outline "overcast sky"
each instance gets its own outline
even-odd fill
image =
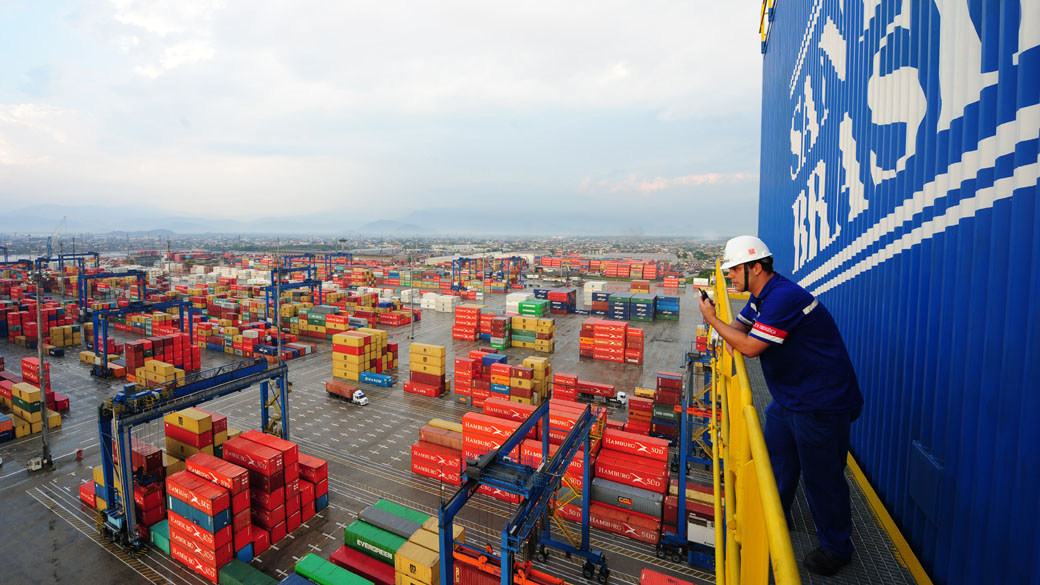
[[[757,1],[431,2],[130,0],[0,2],[0,209],[42,204],[146,204],[191,214],[250,219],[279,213],[344,212],[366,220],[392,218],[403,210],[450,207],[572,213],[594,208],[647,217],[696,213],[711,201],[725,197],[724,211],[741,218],[735,228],[756,231],[761,87]]]

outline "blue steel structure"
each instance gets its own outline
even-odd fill
[[[265,300],[265,320],[271,320],[270,311],[271,305],[274,304],[276,327],[280,327],[279,319],[280,293],[282,291],[310,287],[317,297],[317,304],[322,304],[322,282],[313,278],[313,266],[291,268],[275,268],[271,270],[271,285],[264,286]],[[305,280],[296,282],[282,280],[283,276],[290,275],[296,272],[307,272]]]
[[[8,247],[6,246],[0,245],[0,249],[1,247],[3,251],[3,262],[6,262],[5,263],[9,261],[8,251]]]
[[[522,268],[524,260],[521,256],[512,256],[495,259],[500,262],[501,270],[499,271],[502,282],[508,282],[510,277],[515,273],[517,277],[517,282],[523,284],[523,275]]]
[[[143,302],[146,292],[146,273],[138,270],[131,270],[121,273],[110,273],[106,272],[89,275],[80,275],[77,280],[78,296],[78,301],[80,309],[80,322],[84,324],[90,312],[87,307],[88,285],[89,280],[101,278],[128,277],[137,277],[138,297]]]
[[[693,419],[701,417],[693,412],[694,408],[710,410],[710,406],[700,401],[695,390],[695,363],[710,364],[707,354],[694,351],[684,354],[684,379],[681,403],[675,408],[680,414],[680,422],[677,459],[673,465],[673,471],[678,471],[678,486],[686,486],[689,472],[689,466],[695,464],[712,465],[710,452],[706,453],[707,458],[698,456],[694,448],[699,442],[705,451],[714,448],[706,423]],[[714,550],[690,541],[688,533],[688,519],[687,501],[685,497],[678,497],[677,502],[677,533],[662,532],[659,544],[656,547],[656,557],[661,558],[669,558],[675,562],[683,561],[713,571],[715,564]]]
[[[93,312],[93,344],[92,348],[96,353],[101,347],[101,363],[93,365],[91,373],[96,376],[106,378],[112,375],[111,371],[108,367],[107,351],[108,327],[108,318],[116,316],[149,311],[161,311],[175,307],[179,308],[179,326],[181,331],[185,333],[185,326],[190,337],[190,343],[194,345],[193,310],[189,301],[185,300],[176,300],[157,303],[135,302],[125,307],[114,309],[107,309]]]
[[[932,579],[941,585],[1035,581],[1040,550],[1040,424],[1040,395],[1034,387],[1040,376],[1040,305],[1031,298],[1040,285],[1040,138],[1040,12],[1036,1],[977,2],[824,1],[778,2],[764,46],[760,191],[758,234],[773,251],[777,270],[804,287],[829,309],[842,331],[866,400],[861,417],[851,426],[851,453]]]
[[[352,266],[354,257],[353,253],[347,253],[341,252],[339,253],[328,253],[323,256],[323,261],[327,275],[331,275],[334,265],[333,260],[337,258],[346,258],[348,267]]]
[[[283,268],[293,268],[294,260],[303,260],[307,261],[309,267],[314,268],[315,256],[313,253],[305,253],[303,254],[283,256]]]
[[[260,384],[262,390],[274,379],[284,388],[287,383],[287,368],[283,364],[269,369],[265,361],[259,359],[229,364],[215,369],[203,371],[186,377],[183,385],[179,386],[174,383],[152,388],[141,388],[135,384],[126,384],[115,397],[100,404],[98,408],[98,424],[104,481],[103,493],[107,508],[103,513],[102,533],[135,555],[146,546],[135,531],[136,520],[132,497],[135,472],[132,468],[131,433],[133,428],[161,418],[166,414],[186,408]],[[115,486],[115,465],[114,452],[118,452],[119,477],[122,494],[126,494],[128,501],[122,501]],[[158,481],[160,478],[137,478],[143,481]],[[282,437],[288,439],[287,427]]]
[[[582,497],[582,534],[580,547],[554,539],[550,533],[548,519],[550,501],[559,487],[566,469],[581,448],[584,458],[583,485],[589,486],[591,430],[596,420],[587,406],[554,455],[549,456],[549,404],[546,400],[498,449],[468,463],[463,485],[447,503],[442,503],[438,511],[440,559],[440,578],[442,583],[454,583],[454,559],[453,522],[455,517],[482,484],[521,496],[524,500],[502,530],[499,556],[472,548],[475,552],[500,561],[502,585],[510,585],[513,581],[515,555],[525,550],[524,545],[538,543],[540,559],[547,557],[546,546],[587,559],[582,570],[586,577],[596,576],[600,583],[606,583],[610,575],[605,554],[589,549],[589,496]],[[521,463],[511,455],[539,423],[542,429],[542,464],[537,470]]]
[[[451,286],[451,290],[457,291],[462,289],[462,270],[474,263],[475,264],[483,268],[483,258],[475,258],[461,257],[452,260]]]

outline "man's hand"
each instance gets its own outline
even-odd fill
[[[698,297],[699,304],[699,308],[701,312],[705,319],[709,319],[709,317],[715,317],[715,308],[714,303],[710,299],[706,299],[703,297]]]

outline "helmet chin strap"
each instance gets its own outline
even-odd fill
[[[745,278],[744,283],[744,290],[741,292],[745,292],[749,291],[748,268],[748,262],[743,265],[744,270],[744,274]]]

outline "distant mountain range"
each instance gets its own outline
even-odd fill
[[[428,208],[415,210],[395,219],[358,217],[350,212],[325,211],[302,215],[260,218],[251,220],[192,216],[146,206],[122,207],[39,205],[6,212],[0,220],[0,233],[48,235],[54,231],[63,215],[68,218],[63,234],[72,235],[85,233],[151,236],[178,234],[268,234],[425,236],[452,235],[586,235],[645,236],[672,235],[696,237],[714,237],[741,230],[737,227],[720,233],[724,226],[712,226],[709,217],[694,217],[683,214],[636,214],[620,215],[606,211],[526,213],[504,213],[501,209],[459,208]],[[756,231],[754,225],[747,225],[743,230]],[[14,225],[18,230],[7,231]]]

